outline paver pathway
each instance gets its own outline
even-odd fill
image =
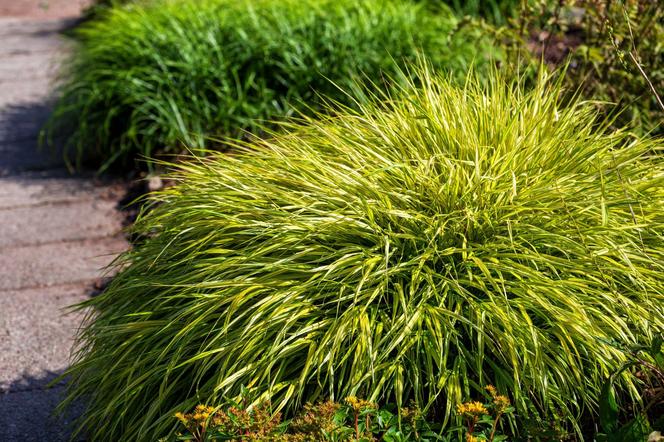
[[[67,20],[0,17],[0,442],[35,441],[46,442],[67,440],[67,421],[77,410],[71,410],[68,417],[56,419],[50,415],[64,392],[63,384],[47,388],[48,384],[68,366],[71,344],[82,314],[67,313],[63,309],[90,296],[102,269],[127,245],[121,233],[121,216],[116,207],[123,190],[119,186],[101,185],[90,178],[70,176],[64,168],[60,156],[37,151],[36,136],[49,111],[47,102],[54,74],[54,62],[65,47],[58,31],[68,24]],[[0,0],[0,13],[9,2]]]

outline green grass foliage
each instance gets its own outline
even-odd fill
[[[305,402],[356,395],[375,401],[407,405],[411,400],[443,420],[464,397],[481,397],[488,382],[510,395],[519,415],[555,416],[570,422],[580,410],[595,409],[602,383],[626,358],[604,339],[639,344],[664,327],[664,166],[656,151],[662,143],[594,129],[594,107],[581,102],[562,108],[559,88],[544,81],[525,93],[518,84],[494,78],[483,87],[471,76],[463,88],[424,69],[419,87],[406,86],[394,100],[381,95],[361,109],[291,124],[287,133],[237,147],[234,155],[220,155],[177,165],[176,185],[153,195],[154,208],[140,217],[135,229],[148,238],[117,262],[123,268],[105,292],[85,303],[96,312],[80,337],[81,352],[69,372],[72,382],[69,399],[86,398],[90,403],[82,422],[93,440],[145,440],[173,429],[172,413],[239,395],[244,385],[258,401],[270,398],[274,407],[291,413]],[[638,381],[626,371],[617,382],[626,396],[638,401]]]
[[[433,6],[444,4],[448,5],[456,12],[460,14],[481,17],[495,24],[502,25],[506,25],[511,18],[517,17],[524,5],[528,4],[529,0],[424,0]]]
[[[246,131],[256,131],[267,122],[293,114],[295,110],[318,109],[323,101],[321,94],[343,102],[346,97],[340,90],[349,90],[361,75],[379,83],[383,73],[393,74],[397,66],[412,63],[420,51],[429,56],[434,65],[464,74],[469,64],[483,65],[494,51],[490,41],[479,29],[468,26],[458,29],[459,22],[448,9],[434,14],[407,0],[228,0],[178,1],[157,0],[110,9],[99,18],[83,25],[75,33],[81,44],[64,66],[65,79],[47,137],[64,139],[69,153],[79,164],[84,157],[91,157],[107,165],[117,162],[126,164],[136,156],[152,156],[156,150],[209,146],[209,136],[240,136]]]

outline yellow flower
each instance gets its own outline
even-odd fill
[[[346,403],[352,407],[356,411],[360,411],[371,408],[377,408],[376,404],[366,400],[359,399],[355,396],[350,396],[345,399]]]
[[[196,412],[200,413],[204,413],[211,414],[214,410],[214,408],[210,406],[201,405],[197,405],[195,409]]]
[[[473,402],[468,402],[457,405],[457,413],[461,415],[477,416],[481,416],[488,413],[488,411],[484,405],[480,402],[475,401]]]
[[[469,433],[467,433],[466,436],[466,442],[479,442],[479,439],[471,434]]]
[[[510,401],[508,397],[503,395],[496,395],[493,400],[495,407],[497,411],[503,413],[506,408],[510,406]]]
[[[484,388],[488,391],[492,398],[494,398],[498,395],[497,390],[493,385],[488,385]]]
[[[193,415],[193,419],[199,423],[207,421],[209,414],[205,413],[194,413]]]
[[[214,411],[213,407],[201,405],[196,406],[196,407],[192,417],[194,421],[200,423],[206,423],[210,416]]]
[[[189,420],[187,416],[187,415],[184,414],[180,412],[176,412],[174,416],[176,418],[181,422],[186,425],[187,424]]]
[[[422,413],[417,405],[412,404],[410,407],[405,407],[400,410],[402,417],[412,423],[414,423],[422,417]]]

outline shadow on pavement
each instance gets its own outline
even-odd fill
[[[48,103],[33,102],[17,105],[8,105],[0,110],[0,176],[8,176],[28,172],[65,168],[62,153],[56,149],[40,148],[39,143],[39,132],[48,119],[50,111],[50,107]]]
[[[56,413],[56,408],[65,396],[66,387],[63,381],[48,388],[48,384],[60,376],[61,372],[48,372],[39,377],[29,376],[21,377],[9,385],[10,393],[0,393],[0,439],[4,442],[24,442],[28,441],[41,442],[62,442],[69,441],[73,428],[74,419],[82,413],[84,407],[80,404],[76,404],[62,413]],[[76,438],[82,442],[85,438]]]

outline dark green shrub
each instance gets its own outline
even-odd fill
[[[193,149],[208,145],[210,136],[241,136],[248,130],[253,132],[269,121],[291,115],[296,111],[319,109],[323,100],[320,95],[348,103],[346,93],[361,75],[379,84],[384,73],[393,74],[397,66],[407,66],[415,60],[420,50],[429,57],[434,65],[463,75],[470,62],[483,66],[493,49],[489,41],[481,36],[481,31],[471,28],[457,29],[457,19],[446,9],[435,16],[408,1],[388,0],[207,0],[198,2],[182,1],[156,1],[112,9],[98,19],[88,22],[76,31],[81,46],[65,64],[65,79],[48,133],[49,137],[63,138],[78,163],[86,156],[95,157],[106,165],[131,162],[135,156],[152,156],[157,148],[178,152],[183,145]]]
[[[443,78],[422,76],[423,88],[407,88],[396,101],[380,97],[357,112],[307,122],[287,133],[238,147],[237,153],[180,164],[175,186],[153,195],[156,207],[139,218],[135,230],[149,238],[119,260],[122,270],[104,293],[85,303],[95,312],[81,337],[79,357],[68,373],[73,381],[69,399],[87,398],[90,404],[82,421],[94,440],[147,440],[172,428],[172,413],[238,396],[245,386],[258,401],[270,399],[275,409],[290,413],[306,402],[357,395],[375,402],[406,404],[411,400],[442,422],[465,397],[479,397],[486,382],[509,394],[519,415],[552,417],[571,426],[579,410],[595,410],[605,377],[623,363],[626,355],[601,339],[639,344],[664,325],[664,164],[654,152],[662,143],[646,139],[630,141],[626,134],[594,130],[594,108],[587,104],[558,105],[559,91],[542,83],[530,93],[496,78],[484,88],[472,77],[459,89]],[[637,377],[626,371],[615,383],[628,402],[638,400]]]
[[[664,92],[664,3],[660,1],[644,0],[566,0],[556,3],[540,0],[522,12],[518,26],[530,34],[530,44],[535,53],[555,66],[568,65],[565,74],[566,87],[573,91],[578,90],[584,98],[595,100],[602,112],[616,117],[615,128],[629,125],[638,133],[664,134],[664,111],[661,96]]]
[[[435,7],[441,4],[447,5],[453,9],[458,14],[481,17],[495,24],[501,25],[505,25],[512,19],[518,17],[522,7],[526,3],[534,1],[532,0],[421,0],[426,2]]]
[[[627,361],[615,372],[611,374],[604,385],[600,399],[600,415],[601,433],[596,435],[596,440],[603,442],[635,442],[657,440],[655,437],[649,438],[650,433],[657,430],[664,430],[664,332],[661,332],[645,345],[639,345],[628,348],[618,345],[616,346],[627,355]],[[626,370],[638,372],[645,381],[642,388],[647,399],[644,406],[636,409],[632,407],[620,407],[619,402],[612,383]]]
[[[618,117],[618,124],[629,124],[634,127],[641,133],[653,132],[664,135],[664,110],[653,92],[653,88],[661,95],[664,91],[664,3],[650,0],[629,0],[625,1],[587,0],[584,4],[586,12],[583,29],[585,43],[573,52],[572,66],[567,75],[570,83],[581,85],[584,95],[592,99],[603,100],[616,104],[616,110],[623,113]]]

